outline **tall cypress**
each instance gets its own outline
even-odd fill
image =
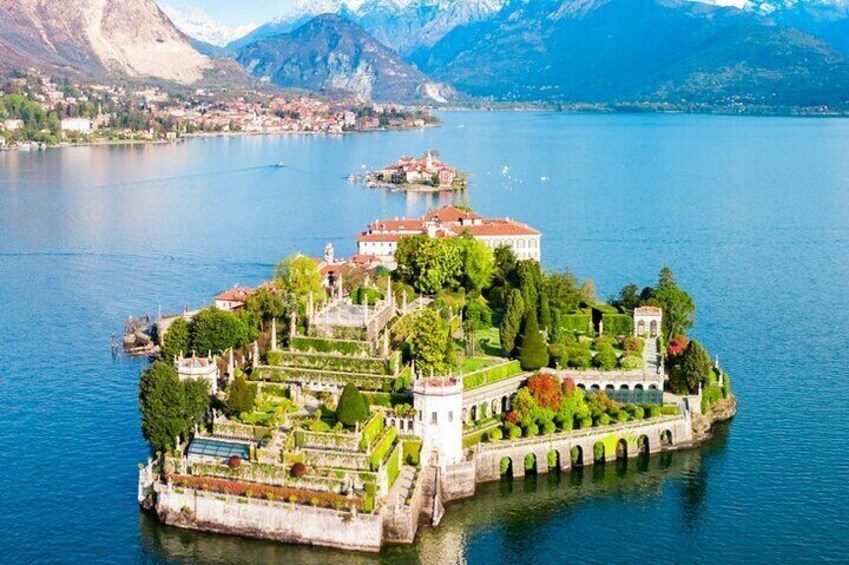
[[[518,357],[521,365],[524,370],[535,370],[547,366],[549,362],[549,356],[547,347],[544,339],[539,329],[536,313],[533,309],[527,311],[524,319]]]
[[[523,317],[525,312],[525,306],[522,294],[519,290],[515,289],[511,291],[506,311],[500,329],[500,333],[502,348],[505,354],[510,355],[514,353],[516,346],[516,339],[520,331]]]

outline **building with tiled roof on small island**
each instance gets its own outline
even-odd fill
[[[435,152],[429,151],[419,159],[408,156],[403,157],[396,162],[381,169],[370,173],[366,175],[366,182],[369,186],[395,188],[403,190],[428,191],[444,191],[461,190],[465,188],[467,183],[466,175],[443,162]]]

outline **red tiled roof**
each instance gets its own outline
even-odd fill
[[[540,232],[523,223],[502,219],[498,220],[488,220],[481,224],[476,225],[464,226],[464,231],[468,231],[472,236],[508,236],[531,235],[540,235]]]
[[[357,235],[357,240],[361,242],[396,242],[405,237],[407,237],[407,234],[389,233],[361,233]]]
[[[405,219],[389,219],[377,221],[369,226],[371,230],[392,231],[422,231],[424,228],[424,222],[420,219]]]
[[[223,292],[216,296],[216,300],[232,302],[245,302],[246,298],[257,291],[249,287],[239,287],[238,285],[234,285],[234,287],[228,290]]]
[[[442,222],[458,222],[462,219],[479,219],[482,217],[473,212],[468,212],[460,209],[454,206],[448,205],[434,211],[429,212],[425,217],[425,219],[435,219]]]

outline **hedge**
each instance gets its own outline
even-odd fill
[[[384,375],[393,374],[393,367],[388,359],[355,357],[336,354],[277,351],[269,351],[267,355],[269,364],[273,366],[280,366],[349,372],[365,374]]]
[[[384,376],[348,373],[343,374],[337,372],[298,368],[266,367],[259,367],[252,372],[249,378],[252,381],[277,382],[289,382],[308,383],[312,382],[342,386],[350,382],[361,389],[376,391],[390,389],[395,379],[391,376]]]
[[[602,317],[604,334],[615,336],[631,336],[633,333],[633,319],[630,315],[614,313],[604,313]]]
[[[363,392],[370,406],[380,406],[390,408],[404,404],[412,405],[413,401],[412,396],[408,394],[400,393],[370,392]]]
[[[712,405],[723,398],[723,388],[717,385],[712,385],[703,389],[702,408],[703,413],[707,412]]]
[[[374,445],[369,458],[371,469],[377,471],[391,449],[397,437],[398,429],[393,426],[386,429],[383,435]]]
[[[660,407],[660,415],[679,415],[679,409],[677,405],[664,405]]]
[[[414,439],[406,439],[401,442],[403,451],[403,458],[406,463],[415,466],[419,466],[420,462],[420,455],[423,441]]]
[[[388,483],[387,488],[391,488],[400,473],[401,467],[403,460],[403,446],[399,443],[396,445],[389,458],[387,466],[387,471]]]
[[[379,413],[375,413],[363,426],[361,431],[362,437],[359,445],[360,449],[367,450],[371,445],[380,435],[384,429],[385,423],[383,414]]]
[[[464,388],[467,390],[479,387],[506,379],[518,375],[522,373],[521,365],[518,360],[515,360],[465,375],[463,379]]]
[[[561,329],[567,332],[575,332],[588,333],[592,331],[592,318],[590,314],[570,314],[561,316]]]
[[[371,348],[369,343],[364,341],[346,340],[328,339],[312,337],[296,336],[290,340],[290,348],[294,350],[304,352],[327,353],[337,353],[345,355],[371,355]]]

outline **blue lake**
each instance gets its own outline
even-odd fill
[[[171,146],[96,147],[0,155],[0,540],[5,562],[118,563],[424,562],[513,563],[628,560],[746,562],[846,560],[849,555],[849,457],[846,446],[849,399],[844,386],[849,370],[849,121],[831,120],[638,115],[592,116],[539,113],[446,113],[441,128],[339,137],[265,137],[198,139]],[[651,284],[661,266],[670,265],[698,304],[696,334],[729,371],[741,406],[737,418],[700,449],[579,473],[481,485],[477,498],[453,505],[438,531],[423,529],[416,546],[391,548],[379,556],[363,556],[167,529],[140,513],[135,501],[136,467],[148,454],[140,433],[136,393],[141,361],[112,358],[108,342],[128,315],[199,305],[233,283],[252,284],[268,277],[275,261],[297,250],[318,255],[329,241],[344,255],[354,252],[355,233],[377,217],[415,216],[452,199],[448,196],[408,196],[350,185],[348,174],[437,148],[447,161],[470,173],[471,188],[455,199],[486,215],[515,217],[543,230],[543,265],[593,279],[603,297],[629,282]]]

